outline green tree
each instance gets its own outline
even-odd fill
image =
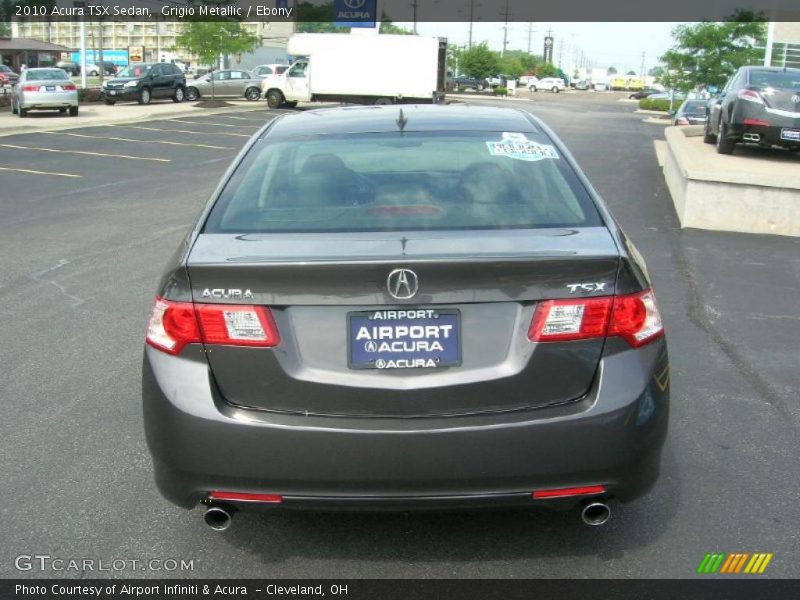
[[[410,31],[406,29],[393,24],[391,20],[385,17],[381,18],[379,33],[384,34],[407,35],[415,35],[413,31]]]
[[[606,74],[608,75],[608,76],[617,74],[618,72],[618,70],[613,66],[608,67]]]
[[[460,57],[460,68],[463,73],[471,77],[475,77],[481,79],[487,78],[498,73],[499,69],[499,58],[498,54],[489,50],[486,42],[484,42],[464,51]]]
[[[661,57],[668,73],[666,78],[675,88],[687,91],[701,85],[721,87],[732,73],[743,65],[757,63],[763,59],[763,51],[755,46],[765,44],[766,28],[763,15],[745,11],[739,11],[721,23],[704,22],[693,25],[679,25],[672,30],[675,45]],[[666,84],[662,75],[662,83]]]
[[[554,77],[558,76],[559,69],[551,63],[541,63],[536,65],[534,69],[534,73],[537,78]]]
[[[249,32],[237,21],[189,21],[181,33],[176,39],[176,47],[185,48],[189,53],[197,55],[202,63],[212,65],[216,64],[220,55],[240,54],[252,51],[259,42],[259,38]],[[212,76],[212,102],[215,98],[214,81]]]

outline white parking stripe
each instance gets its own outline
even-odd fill
[[[78,137],[82,138],[101,139],[120,141],[126,142],[149,143],[182,146],[197,147],[211,149],[223,149],[228,150],[233,148],[213,145],[179,142],[160,140],[143,140],[127,138],[103,136],[95,136],[66,132],[44,131],[40,133],[59,135],[64,135]]]
[[[71,178],[82,178],[82,176],[74,174],[53,172],[42,171],[27,169],[20,168],[0,167],[1,171],[19,172],[21,173],[37,175],[54,176],[66,177]]]
[[[252,118],[230,115],[217,115],[215,116],[221,117],[240,120],[250,121],[250,122],[254,121],[263,120],[263,117],[258,117]]]
[[[236,127],[239,128],[246,127],[248,126],[246,125],[222,124],[218,123],[202,122],[189,121],[185,120],[174,119],[170,119],[167,121],[173,122],[204,126]]]
[[[186,130],[180,130],[159,128],[139,126],[121,125],[107,125],[113,127],[128,128],[140,130],[164,132],[167,133],[183,133],[187,134],[210,135],[220,136],[251,137],[251,134],[245,134],[225,132],[202,132]]]
[[[171,159],[156,158],[148,157],[139,157],[127,155],[101,153],[88,151],[72,150],[64,150],[48,148],[30,147],[8,144],[0,144],[1,147],[24,150],[39,151],[58,153],[74,154],[103,157],[114,158],[149,161],[160,162],[171,162]]]

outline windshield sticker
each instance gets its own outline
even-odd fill
[[[493,156],[506,156],[513,159],[528,161],[537,161],[547,159],[558,159],[559,157],[555,148],[551,145],[541,144],[527,140],[524,134],[518,133],[512,133],[504,132],[500,141],[487,141],[486,144],[490,154]]]

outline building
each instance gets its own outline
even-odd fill
[[[800,68],[800,21],[791,21],[787,20],[790,15],[786,14],[774,14],[776,18],[785,19],[772,21],[768,25],[767,51],[765,57],[765,65]],[[791,18],[800,19],[800,13],[792,13]]]
[[[142,22],[103,21],[86,23],[87,61],[98,60],[98,50],[103,47],[104,59],[122,65],[136,61],[153,62],[163,60],[165,55],[177,56],[193,65],[197,65],[197,59],[176,46],[176,40],[181,31],[182,23],[162,21]],[[12,36],[61,45],[73,49],[80,48],[80,24],[76,22],[28,22],[12,22]],[[274,49],[276,53],[284,55],[288,37],[295,31],[295,22],[245,22],[244,26],[262,40],[262,48]],[[232,62],[237,62],[235,56]]]
[[[22,65],[29,67],[42,67],[51,66],[60,61],[64,53],[68,53],[72,48],[35,39],[13,37],[9,38],[1,37],[0,42],[0,63],[9,67],[18,73]]]

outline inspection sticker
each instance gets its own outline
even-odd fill
[[[522,133],[503,133],[501,141],[487,141],[486,144],[490,154],[494,156],[506,156],[513,159],[529,161],[537,161],[545,159],[558,159],[559,157],[556,150],[553,146],[530,141]]]

